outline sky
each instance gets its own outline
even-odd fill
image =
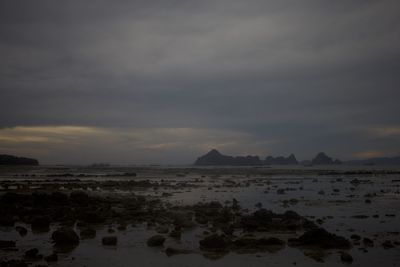
[[[322,150],[334,158],[349,159],[400,155],[400,2],[396,0],[307,1],[303,0],[242,1],[237,0],[193,1],[105,1],[1,0],[0,5],[0,153],[33,157],[45,164],[87,164],[98,162],[129,164],[187,164],[213,148],[230,155],[288,155],[294,152],[298,159],[309,159]]]

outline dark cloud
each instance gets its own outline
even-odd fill
[[[400,127],[399,111],[400,81],[400,4],[396,1],[337,1],[333,2],[307,1],[115,1],[13,1],[0,2],[0,128],[23,126],[62,126],[69,125],[108,129],[118,137],[123,130],[132,133],[136,129],[157,129],[186,128],[236,135],[246,135],[241,144],[221,147],[232,153],[250,152],[279,154],[294,152],[306,158],[321,150],[334,153],[338,157],[351,157],[364,151],[378,151],[397,154],[400,142],[398,134],[389,136],[375,135],[374,129],[388,129]],[[185,149],[169,145],[170,152],[157,160],[180,163],[184,157],[195,157],[201,148]],[[218,145],[221,140],[220,136],[212,142],[204,137],[202,144]],[[10,152],[15,146],[0,140],[0,146]],[[147,156],[143,150],[143,158],[151,158],[155,153],[150,149]],[[192,141],[201,142],[197,135]]]

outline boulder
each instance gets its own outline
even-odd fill
[[[52,239],[55,244],[55,245],[64,246],[75,246],[79,244],[79,237],[73,229],[66,227],[64,227],[57,230],[52,233]]]
[[[151,237],[147,240],[147,245],[150,247],[162,246],[163,245],[165,241],[165,237],[161,235],[155,235]]]
[[[228,249],[229,245],[229,242],[224,236],[216,234],[214,234],[209,236],[208,236],[203,239],[199,241],[200,245],[200,248],[204,250],[224,250]]]
[[[118,241],[116,236],[107,236],[102,238],[102,244],[106,246],[115,246],[117,245],[117,241]]]
[[[289,244],[292,246],[303,246],[316,247],[324,249],[348,249],[352,247],[350,241],[345,238],[328,232],[322,228],[315,228],[317,229],[312,229],[306,232],[298,238],[289,239]]]
[[[81,239],[91,239],[95,238],[96,234],[96,230],[92,228],[86,228],[80,231],[80,235]]]
[[[14,248],[16,246],[16,242],[14,241],[4,240],[0,240],[0,249],[7,248]]]

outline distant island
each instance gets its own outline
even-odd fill
[[[288,157],[278,156],[279,157],[268,156],[263,160],[258,156],[249,155],[245,156],[235,156],[223,155],[217,149],[213,149],[197,159],[193,164],[197,166],[252,166],[275,165],[296,165],[300,164],[308,166],[317,165],[337,165],[341,164],[356,165],[400,165],[400,156],[398,157],[374,158],[363,160],[342,161],[338,159],[331,158],[323,152],[318,153],[312,160],[306,160],[299,162],[294,154],[290,154]]]
[[[28,165],[35,166],[39,165],[39,164],[38,160],[30,158],[23,157],[19,157],[11,155],[2,154],[1,156],[0,154],[0,165]]]
[[[281,157],[283,156],[275,157],[269,156],[264,159],[266,160],[262,160],[257,156],[250,156],[252,155],[244,156],[237,156],[235,157],[221,154],[218,150],[212,149],[211,151],[204,155],[200,157],[195,161],[194,165],[203,166],[216,166],[220,165],[233,166],[249,166],[272,165],[294,165],[299,164],[294,154],[292,154],[287,157]]]

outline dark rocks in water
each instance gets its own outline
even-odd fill
[[[15,222],[15,220],[12,216],[4,215],[0,217],[0,226],[10,227],[14,226]]]
[[[345,252],[341,252],[341,256],[340,257],[342,262],[348,263],[352,263],[353,262],[353,258],[350,254]]]
[[[165,237],[161,235],[155,235],[151,237],[147,240],[147,245],[150,247],[154,247],[161,246],[163,245],[165,241]]]
[[[169,247],[165,249],[165,252],[168,257],[175,255],[182,254],[189,254],[193,252],[193,251],[185,249],[181,249]]]
[[[92,228],[86,228],[80,231],[80,235],[81,239],[91,239],[95,238],[96,234],[96,230]]]
[[[271,251],[271,252],[280,250],[284,248],[286,244],[285,241],[279,239],[277,238],[271,237],[269,238],[261,238],[257,239],[253,238],[239,238],[232,242],[232,245],[233,249],[240,250],[246,250],[244,251],[253,250],[257,251],[262,250],[266,250]]]
[[[77,218],[83,222],[91,224],[100,224],[104,223],[106,219],[104,216],[103,212],[99,211],[91,210],[86,210],[81,209],[77,214]]]
[[[224,236],[216,234],[215,234],[208,236],[203,239],[199,241],[200,245],[200,248],[203,250],[227,250],[230,244],[228,239]]]
[[[348,249],[352,247],[350,241],[345,238],[328,232],[322,228],[317,228],[305,232],[305,233],[298,238],[289,239],[289,245],[294,246],[316,247],[324,249]]]
[[[221,154],[220,152],[215,149],[212,149],[211,151],[204,155],[200,157],[195,161],[194,165],[206,166],[208,165],[213,166],[211,165],[218,166],[216,165],[237,166],[253,166],[262,165],[262,161],[260,160],[258,156],[242,156],[234,157]]]
[[[287,231],[300,230],[307,229],[305,230],[316,228],[315,224],[311,221],[299,215],[293,211],[287,211],[283,214],[276,214],[271,211],[264,209],[259,209],[251,215],[242,216],[240,223],[241,227],[246,231]]]
[[[157,226],[155,230],[156,230],[157,233],[163,234],[167,234],[169,232],[169,228],[168,225],[161,225]]]
[[[68,195],[61,192],[53,192],[50,197],[50,199],[54,205],[68,205],[70,201]]]
[[[60,246],[75,246],[79,244],[79,237],[73,229],[67,227],[63,227],[53,232],[51,237],[55,244],[55,245]]]
[[[181,228],[179,227],[175,227],[169,234],[169,236],[176,239],[180,239],[182,234]]]
[[[38,160],[30,158],[20,157],[9,155],[2,154],[1,156],[0,154],[0,165],[31,165],[35,166],[39,165],[39,164]]]
[[[383,242],[382,245],[383,248],[386,249],[394,248],[396,246],[389,240],[387,240]]]
[[[7,248],[12,248],[16,246],[16,242],[14,241],[4,240],[0,240],[0,249]]]
[[[312,164],[315,165],[326,165],[341,164],[341,161],[337,159],[333,160],[331,157],[327,156],[324,152],[321,152],[317,154],[313,160],[312,158]]]
[[[106,246],[113,246],[117,245],[117,237],[115,236],[107,236],[102,238],[102,244]]]
[[[76,202],[74,203],[84,204],[88,203],[89,199],[89,197],[87,193],[82,191],[74,191],[76,192],[71,192],[70,197],[71,201]]]
[[[37,216],[33,218],[31,222],[31,227],[33,231],[48,231],[50,226],[50,221],[51,221],[49,216]]]
[[[352,234],[350,238],[355,241],[360,241],[361,239],[361,237],[360,236],[356,234]]]
[[[367,247],[373,247],[374,245],[374,241],[369,238],[363,238],[363,244]]]
[[[54,262],[58,261],[58,254],[53,252],[53,253],[49,255],[44,257],[44,260],[48,262]]]
[[[28,250],[25,252],[25,257],[31,258],[35,258],[38,256],[39,250],[37,248],[33,248]]]
[[[19,234],[20,236],[24,236],[27,235],[28,231],[25,227],[20,226],[16,226],[15,229]]]
[[[298,162],[294,154],[291,154],[286,158],[282,156],[274,157],[270,156],[266,157],[263,163],[267,165],[297,165],[298,163]]]
[[[0,266],[3,267],[28,267],[28,264],[25,262],[21,260],[16,260],[12,259],[14,260],[4,260],[0,262]]]

